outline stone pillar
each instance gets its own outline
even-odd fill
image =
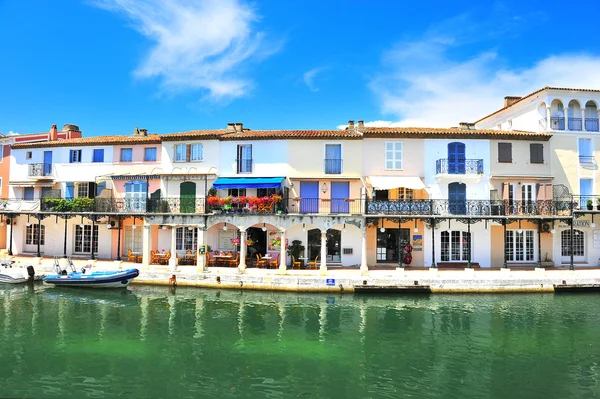
[[[247,248],[246,244],[247,238],[247,232],[245,228],[241,227],[239,227],[240,233],[240,262],[238,268],[239,272],[241,273],[245,273],[246,267],[246,258]]]
[[[320,256],[321,260],[320,265],[320,271],[322,272],[326,272],[327,270],[326,262],[327,250],[326,246],[327,242],[327,232],[322,230],[321,235],[321,252]]]
[[[151,230],[152,226],[148,224],[143,224],[142,246],[142,262],[141,269],[148,269],[150,262]]]
[[[582,109],[581,107],[581,113],[582,127],[582,131],[586,131],[585,120],[585,105]]]
[[[551,106],[547,106],[546,109],[546,130],[550,130],[551,128]]]
[[[365,229],[362,233],[361,255],[361,264],[360,268],[361,274],[365,275],[366,274],[368,273],[367,256],[367,237],[366,239],[367,233]]]
[[[171,271],[175,271],[177,266],[176,242],[176,234],[177,226],[172,226],[171,248],[170,246],[170,248],[171,256],[169,260],[169,267]]]
[[[286,242],[286,234],[285,230],[281,230],[281,241],[280,254],[280,258],[279,271],[282,273],[286,273],[287,269],[287,263]]]
[[[568,107],[564,107],[563,112],[564,116],[565,126],[564,125],[565,130],[570,130],[569,127],[568,121],[569,115],[568,111],[569,109]]]
[[[206,241],[206,230],[204,226],[199,226],[197,229],[197,237],[196,260],[196,272],[204,272],[207,270],[206,263],[206,254],[201,255],[199,249],[201,247],[205,247]],[[206,247],[205,250],[206,253]]]

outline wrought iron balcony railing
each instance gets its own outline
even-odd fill
[[[599,131],[599,122],[597,118],[585,118],[585,130],[588,131]]]
[[[342,174],[343,172],[343,163],[342,159],[324,159],[324,170],[325,174]]]
[[[569,130],[576,131],[581,131],[582,129],[582,119],[580,118],[573,118],[569,117],[568,122],[568,126]]]
[[[53,177],[53,164],[49,163],[36,163],[28,165],[28,177]]]
[[[579,156],[579,162],[582,164],[595,164],[595,160],[594,156]]]
[[[596,195],[573,195],[574,210],[600,210],[600,196]]]
[[[347,198],[333,198],[329,199],[315,198],[294,198],[289,200],[288,213],[311,214],[350,214],[355,215],[363,213],[363,202],[361,199]]]
[[[483,159],[469,159],[454,161],[456,160],[442,159],[438,159],[436,162],[436,174],[448,174],[471,175],[476,174],[478,175],[483,174]]]
[[[563,117],[551,117],[550,120],[550,129],[553,130],[565,130],[565,118]]]

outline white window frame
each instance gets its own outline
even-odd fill
[[[535,203],[536,199],[536,184],[532,183],[522,183],[521,186],[521,190],[520,194],[521,196],[521,200],[523,204],[530,204],[528,205]],[[526,194],[530,194],[530,198],[526,198],[529,196]]]
[[[70,163],[81,163],[82,161],[82,150],[80,149],[71,149],[70,152],[69,157],[70,155],[69,162]]]
[[[123,229],[124,239],[122,251],[123,251],[122,255],[127,255],[128,248],[135,252],[143,252],[143,246],[142,231],[143,229],[141,225],[137,225],[135,229],[132,228],[132,225],[126,225]],[[172,256],[176,256],[173,253]]]
[[[27,151],[25,155],[25,159],[27,160],[31,160],[32,158],[32,151]]]
[[[195,252],[197,245],[197,229],[195,228],[189,229],[189,227],[178,227],[176,231],[176,251],[185,251],[189,250]]]
[[[73,250],[74,253],[91,253],[92,246],[94,250],[94,254],[98,252],[98,233],[99,231],[98,224],[95,224],[92,230],[92,225],[84,225],[83,228],[78,223],[73,227],[75,228],[73,236],[74,237]]]
[[[186,162],[187,160],[187,144],[176,144],[174,150],[175,151],[174,158],[174,162]],[[184,158],[180,159],[178,151],[179,148],[183,148],[183,157]]]
[[[518,230],[512,229],[507,229],[507,237],[505,239],[506,244],[505,255],[508,262],[515,263],[532,263],[537,261],[537,251],[536,230],[532,229],[523,229],[520,234]],[[519,239],[521,237],[523,246],[521,251],[516,247]],[[512,235],[512,242],[508,235]],[[527,237],[527,236],[531,237],[530,242]],[[528,259],[528,252],[530,256]],[[518,258],[522,257],[522,259]]]
[[[89,183],[87,182],[83,182],[81,183],[76,183],[75,186],[75,198],[89,198]],[[80,187],[85,187],[85,189],[86,195],[84,196],[80,195]]]
[[[200,142],[195,144],[190,144],[190,162],[199,162],[203,160],[203,146]],[[195,149],[197,153],[195,158],[194,152],[195,154]],[[199,158],[197,158],[198,156],[199,154]]]
[[[31,224],[28,226],[26,226],[26,232],[25,245],[37,245],[37,234],[38,224]],[[45,246],[45,225],[40,225],[41,232],[40,241],[40,246]]]
[[[385,170],[403,170],[403,141],[385,141],[384,145],[385,163]],[[388,150],[388,145],[392,145],[393,148]],[[388,158],[388,155],[391,155],[391,158]],[[398,152],[400,156],[398,160]]]
[[[469,233],[465,231],[455,230],[449,231],[442,231],[440,237],[440,242],[441,254],[440,259],[444,262],[467,262],[469,259],[466,242],[464,242],[464,235],[469,234]],[[459,233],[458,252],[458,258],[454,257],[455,253],[453,250],[453,244],[452,239],[453,233]],[[444,233],[448,234],[448,238],[447,251],[448,249],[447,259],[444,259],[445,257],[443,252],[445,247],[443,239]],[[470,234],[470,247],[469,249],[471,253],[470,256],[472,260],[473,256],[473,231]]]

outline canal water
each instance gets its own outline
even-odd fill
[[[0,287],[0,398],[238,398],[600,398],[600,295],[436,295],[419,297],[295,294],[134,286],[124,291],[96,291],[39,286]]]

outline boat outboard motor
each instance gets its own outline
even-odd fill
[[[32,265],[28,265],[30,266],[27,266],[27,273],[30,281],[33,281],[35,275],[35,271],[33,266]]]

